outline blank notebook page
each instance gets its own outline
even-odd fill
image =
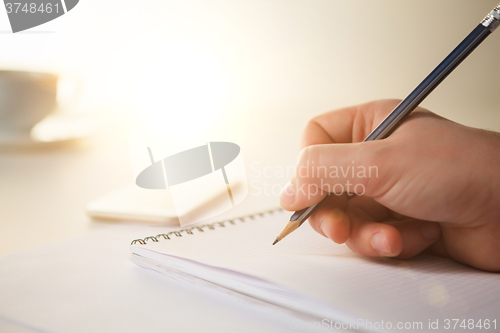
[[[496,319],[500,305],[500,275],[476,270],[447,259],[430,256],[422,256],[414,260],[402,261],[394,259],[368,258],[357,255],[344,245],[338,245],[318,234],[306,223],[273,247],[272,243],[290,216],[289,212],[277,211],[262,215],[234,221],[234,225],[225,222],[225,228],[217,225],[211,230],[204,228],[204,233],[193,229],[193,236],[182,232],[182,238],[171,234],[169,239],[158,238],[158,242],[149,242],[145,245],[132,245],[132,252],[146,258],[167,255],[190,260],[207,265],[238,272],[266,280],[327,304],[334,308],[358,318],[373,321],[422,321],[425,330],[429,320],[451,318]]]

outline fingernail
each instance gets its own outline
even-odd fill
[[[391,256],[392,254],[391,250],[388,244],[386,236],[381,232],[375,234],[372,239],[371,242],[372,247],[378,252],[379,252],[381,256]]]
[[[281,203],[285,205],[290,207],[294,204],[295,200],[295,191],[293,186],[290,181],[286,184],[280,195],[280,199]]]
[[[422,226],[421,231],[423,238],[427,240],[431,240],[435,239],[439,237],[441,232],[439,225],[438,225],[434,223],[427,223]]]
[[[331,239],[330,236],[329,230],[328,223],[324,221],[322,221],[320,225],[320,228],[323,233],[327,238]]]

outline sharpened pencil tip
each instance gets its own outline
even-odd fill
[[[280,239],[276,238],[272,245],[274,245],[278,242],[280,241],[278,240]]]

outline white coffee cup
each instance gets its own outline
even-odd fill
[[[39,122],[51,113],[57,108],[57,98],[58,74],[24,71],[0,70],[0,132],[28,132]]]

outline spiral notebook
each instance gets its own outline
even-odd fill
[[[431,322],[454,318],[496,320],[500,326],[498,311],[500,304],[500,274],[479,271],[444,258],[423,256],[407,261],[392,259],[362,257],[354,253],[344,245],[337,245],[316,233],[307,223],[275,246],[270,245],[290,216],[289,212],[277,210],[252,216],[194,227],[134,240],[131,246],[132,260],[140,266],[191,283],[200,283],[246,297],[250,297],[302,315],[311,323],[322,325],[344,324],[344,329],[356,331],[386,331],[388,326],[381,326],[382,320],[395,326],[387,331],[394,331],[398,322],[422,323],[422,330],[427,331]]]

